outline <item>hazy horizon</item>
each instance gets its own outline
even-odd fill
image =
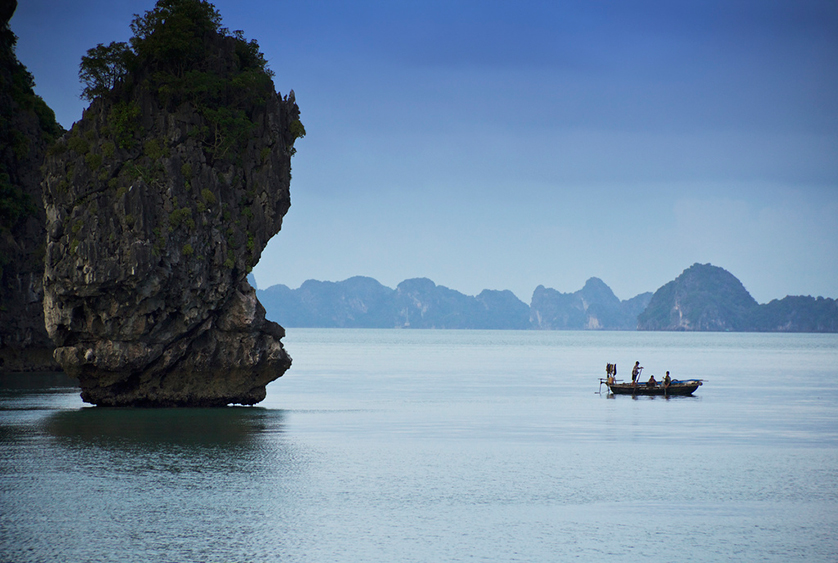
[[[305,280],[295,287],[281,282],[272,283],[267,286],[260,285],[257,279],[254,287],[259,290],[266,290],[273,286],[282,285],[294,290],[300,289],[303,283],[310,281],[330,283],[341,283],[356,277],[373,279],[385,287],[395,290],[399,284],[410,279],[417,279],[415,278],[408,278],[397,283],[391,286],[378,280],[371,276],[366,276],[362,274],[361,274],[338,280],[322,280],[311,278]],[[462,292],[458,288],[439,283],[432,279],[430,280],[438,286],[443,286],[467,295],[476,296],[484,290],[507,291],[507,288],[484,288],[479,291],[472,294]],[[610,285],[607,280],[603,280],[595,276],[591,276],[578,288],[565,291],[559,290],[563,294],[571,294],[581,290],[591,279],[599,279],[609,287],[613,293],[613,289]],[[543,286],[549,289],[557,289],[544,284],[538,284],[529,295],[523,296],[516,293],[512,292],[519,300],[529,305],[532,300],[533,293],[538,286]],[[646,293],[654,294],[660,287],[644,291],[628,296],[614,295],[621,301],[626,301],[640,296]],[[775,299],[780,300],[790,295],[783,295],[774,297],[766,301],[762,301],[756,300],[761,304],[765,304]],[[425,276],[418,276],[419,279],[430,279]],[[807,295],[810,297],[829,297],[827,296],[819,296]],[[666,284],[675,279],[671,280],[667,280]],[[735,273],[730,272],[735,278]],[[684,270],[694,266],[691,265]],[[801,296],[799,295],[791,295],[794,296]]]
[[[566,293],[580,290],[589,277],[599,277],[623,300],[659,288],[694,263],[711,263],[733,273],[760,304],[789,295],[838,297],[838,3],[826,1],[779,2],[737,1],[519,2],[511,5],[470,1],[424,2],[419,5],[379,2],[242,3],[215,1],[225,26],[259,42],[282,94],[294,88],[307,132],[293,160],[292,205],[281,232],[271,241],[254,273],[260,288],[280,283],[296,288],[307,279],[340,281],[356,275],[370,276],[388,287],[419,276],[472,296],[484,289],[510,290],[527,303],[538,284]],[[81,56],[96,44],[128,40],[132,15],[152,8],[155,2],[87,0],[71,3],[35,0],[20,3],[10,25],[19,38],[17,56],[35,77],[36,89],[66,128],[82,117],[77,73]]]

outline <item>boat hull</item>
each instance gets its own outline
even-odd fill
[[[627,395],[674,396],[685,396],[692,395],[702,383],[700,380],[694,380],[687,382],[671,383],[669,387],[665,387],[660,383],[654,386],[649,386],[645,383],[639,383],[635,385],[631,383],[612,383],[607,385],[612,394]]]

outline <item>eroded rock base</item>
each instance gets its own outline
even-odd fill
[[[267,384],[281,376],[291,366],[291,359],[282,346],[283,328],[265,318],[264,308],[258,302],[252,287],[244,280],[229,302],[219,313],[207,319],[195,329],[164,349],[162,344],[106,340],[60,347],[56,351],[56,358],[68,374],[78,378],[82,389],[81,397],[86,402],[100,406],[191,407],[221,406],[232,404],[252,405],[265,399]]]

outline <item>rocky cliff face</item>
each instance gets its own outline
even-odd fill
[[[308,280],[297,290],[291,290],[287,288],[280,305],[282,317],[288,319],[288,326],[317,326],[341,328],[350,327],[375,328],[390,328],[394,326],[393,313],[393,290],[382,285],[372,278],[357,276],[338,283]],[[274,299],[280,295],[273,295]]]
[[[776,299],[766,304],[762,304],[751,314],[749,330],[760,332],[838,332],[838,300],[823,297],[801,296],[787,296],[782,299]]]
[[[407,328],[478,329],[528,329],[528,307],[510,291],[484,290],[476,296],[468,296],[447,287],[435,284],[432,280],[425,278],[415,278],[402,281],[397,287],[394,294],[396,326]]]
[[[590,278],[582,289],[573,293],[562,293],[540,285],[534,290],[531,306],[530,321],[534,328],[551,330],[564,329],[581,330],[585,329],[634,330],[637,325],[637,316],[646,306],[651,298],[651,293],[641,294],[629,300],[620,301],[606,284],[598,278]]]
[[[242,76],[241,39],[212,31],[202,37],[206,64],[188,81],[178,81],[176,74],[160,78],[159,67],[141,66],[109,95],[97,98],[70,132],[58,140],[45,163],[44,201],[48,223],[44,282],[46,327],[57,346],[55,356],[67,373],[80,379],[83,400],[100,405],[188,406],[256,403],[264,398],[266,384],[282,375],[292,362],[279,340],[285,335],[281,326],[265,320],[265,312],[245,278],[271,237],[279,231],[290,204],[290,161],[301,126],[293,92],[284,99],[274,92],[272,80],[247,81],[244,90],[234,82]]]
[[[44,269],[45,215],[41,203],[41,166],[47,146],[62,130],[55,120],[54,114],[32,90],[32,76],[16,58],[14,48],[16,38],[7,25],[14,11],[16,2],[3,2],[0,18],[0,371],[38,371],[59,369],[52,355],[53,346],[44,327],[42,278]]]
[[[655,292],[647,308],[638,318],[638,329],[645,330],[708,331],[742,331],[751,329],[751,318],[759,306],[738,279],[726,270],[709,264],[694,264],[674,280],[664,285]]]

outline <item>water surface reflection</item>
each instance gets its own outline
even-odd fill
[[[308,495],[311,452],[294,443],[284,432],[285,411],[250,407],[203,409],[137,409],[93,408],[45,410],[0,410],[0,529],[4,529],[0,543],[0,561],[153,561],[268,560],[266,549],[281,553],[283,545],[276,541],[267,546],[258,538],[291,538],[295,532],[286,523],[299,520],[300,500]]]
[[[283,432],[284,411],[249,407],[205,408],[193,409],[148,409],[91,407],[77,410],[56,412],[47,417],[43,424],[43,429],[46,434],[66,443],[88,446],[95,444],[100,446],[148,449],[176,446],[191,448],[230,448],[250,446],[265,439],[267,434],[279,434]]]

